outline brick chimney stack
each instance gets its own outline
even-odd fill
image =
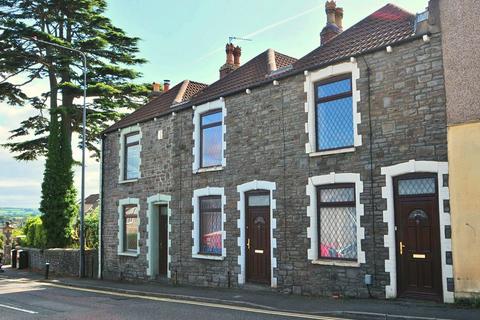
[[[337,8],[334,0],[326,1],[325,7],[325,11],[327,16],[327,24],[323,29],[320,34],[321,41],[321,45],[323,45],[331,40],[335,37],[342,32],[343,24],[343,8]]]
[[[226,64],[222,65],[219,71],[220,71],[220,78],[222,78],[231,72],[237,69],[240,65],[241,48],[237,46],[236,48],[232,43],[228,43],[227,42],[225,51],[226,53]]]
[[[170,84],[170,80],[164,80],[163,91],[166,92],[169,90]]]

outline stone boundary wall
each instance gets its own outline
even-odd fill
[[[45,272],[45,262],[50,263],[50,273],[56,275],[77,277],[79,274],[79,264],[80,254],[79,249],[47,249],[25,248],[17,248],[17,250],[26,250],[28,253],[28,268],[30,271]],[[98,271],[98,257],[97,250],[85,250],[85,272],[87,278],[93,278],[97,277]]]

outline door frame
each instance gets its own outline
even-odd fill
[[[153,235],[159,234],[158,205],[167,205],[167,278],[171,278],[171,239],[170,234],[171,230],[171,209],[170,205],[171,199],[171,195],[161,194],[156,194],[147,198],[148,209],[147,210],[147,237],[146,241],[147,245],[147,268],[146,272],[148,277],[151,279],[155,279],[159,271],[159,261],[158,257],[159,251],[158,243],[154,240],[159,238]]]
[[[240,266],[240,272],[238,275],[238,283],[241,285],[245,284],[246,278],[246,250],[245,246],[246,236],[246,194],[250,191],[263,190],[270,193],[270,285],[273,289],[277,287],[277,278],[275,272],[277,268],[277,259],[275,255],[277,244],[275,236],[276,224],[276,219],[274,216],[274,212],[276,209],[276,201],[273,196],[273,192],[276,191],[276,182],[260,181],[255,180],[237,186],[237,190],[240,199],[237,203],[237,208],[240,214],[240,216],[236,223],[239,230],[239,236],[237,239],[237,244],[239,247],[238,263]]]
[[[449,210],[445,208],[444,203],[449,200],[448,177],[448,162],[426,161],[421,161],[409,160],[411,161],[401,163],[394,165],[381,168],[381,174],[385,176],[385,187],[382,187],[382,198],[387,202],[386,210],[383,211],[383,222],[387,224],[387,233],[384,237],[384,246],[389,252],[388,258],[385,261],[385,271],[390,277],[390,284],[384,287],[386,298],[397,298],[397,267],[396,250],[397,244],[395,236],[395,212],[394,197],[393,178],[402,175],[410,173],[437,173],[438,199],[438,207],[440,231],[441,267],[442,279],[443,301],[446,303],[454,303],[454,292],[448,290],[447,281],[453,281],[453,269],[451,264],[447,264],[446,258],[447,252],[451,252],[451,239],[445,237],[445,226],[451,226]]]
[[[406,294],[407,297],[431,300],[437,300],[442,297],[443,288],[442,290],[441,271],[441,260],[440,236],[439,229],[435,230],[434,229],[440,226],[438,202],[438,178],[435,182],[435,191],[433,194],[421,195],[400,196],[398,192],[398,183],[402,180],[409,180],[427,178],[437,178],[436,173],[428,173],[423,172],[419,173],[410,173],[397,176],[393,178],[395,214],[396,238],[402,230],[399,229],[399,223],[402,218],[397,213],[399,212],[402,201],[410,201],[414,202],[431,201],[433,197],[433,216],[435,216],[433,220],[432,229],[434,240],[439,243],[434,243],[431,249],[435,254],[435,259],[432,259],[432,264],[438,264],[439,269],[435,271],[440,273],[435,275],[435,283],[439,280],[440,289],[438,293],[420,293],[422,292]],[[402,269],[399,250],[397,245],[396,251],[397,267],[397,288],[399,288],[404,275],[401,274]]]

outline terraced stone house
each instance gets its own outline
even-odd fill
[[[110,279],[164,279],[177,283],[207,286],[232,287],[258,286],[305,295],[373,296],[381,298],[409,297],[453,301],[448,178],[446,116],[441,40],[434,0],[422,14],[411,14],[389,3],[345,31],[342,26],[343,10],[332,1],[326,1],[327,24],[321,32],[320,46],[298,60],[270,49],[241,65],[241,48],[229,43],[226,47],[226,62],[220,69],[220,80],[208,85],[186,80],[161,92],[155,91],[150,102],[112,126],[103,133],[102,159],[100,271],[102,277]]]

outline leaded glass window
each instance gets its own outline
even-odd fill
[[[355,189],[354,184],[338,184],[334,185],[322,186],[317,188],[318,214],[318,235],[319,243],[318,254],[319,258],[328,259],[357,260],[357,225],[355,199]]]
[[[354,146],[354,127],[353,114],[352,95],[351,74],[342,76],[316,83],[315,87],[316,105],[316,145],[317,151],[330,150]]]
[[[200,253],[205,254],[222,255],[222,219],[221,200],[221,196],[207,196],[199,198],[200,216]]]
[[[124,179],[127,180],[131,179],[135,179],[139,177],[140,155],[140,136],[139,132],[135,132],[124,136],[125,149],[124,168]]]
[[[222,147],[223,143],[222,116],[222,110],[214,110],[214,111],[206,113],[201,116],[201,167],[208,167],[220,165],[222,164]]]
[[[427,178],[404,179],[398,181],[398,194],[402,196],[409,195],[432,194],[436,193],[436,185],[434,177],[425,177]]]
[[[138,211],[137,213],[138,207],[135,205],[127,205],[123,207],[123,215],[124,213],[123,222],[123,250],[126,252],[131,251],[136,252],[138,244]]]

